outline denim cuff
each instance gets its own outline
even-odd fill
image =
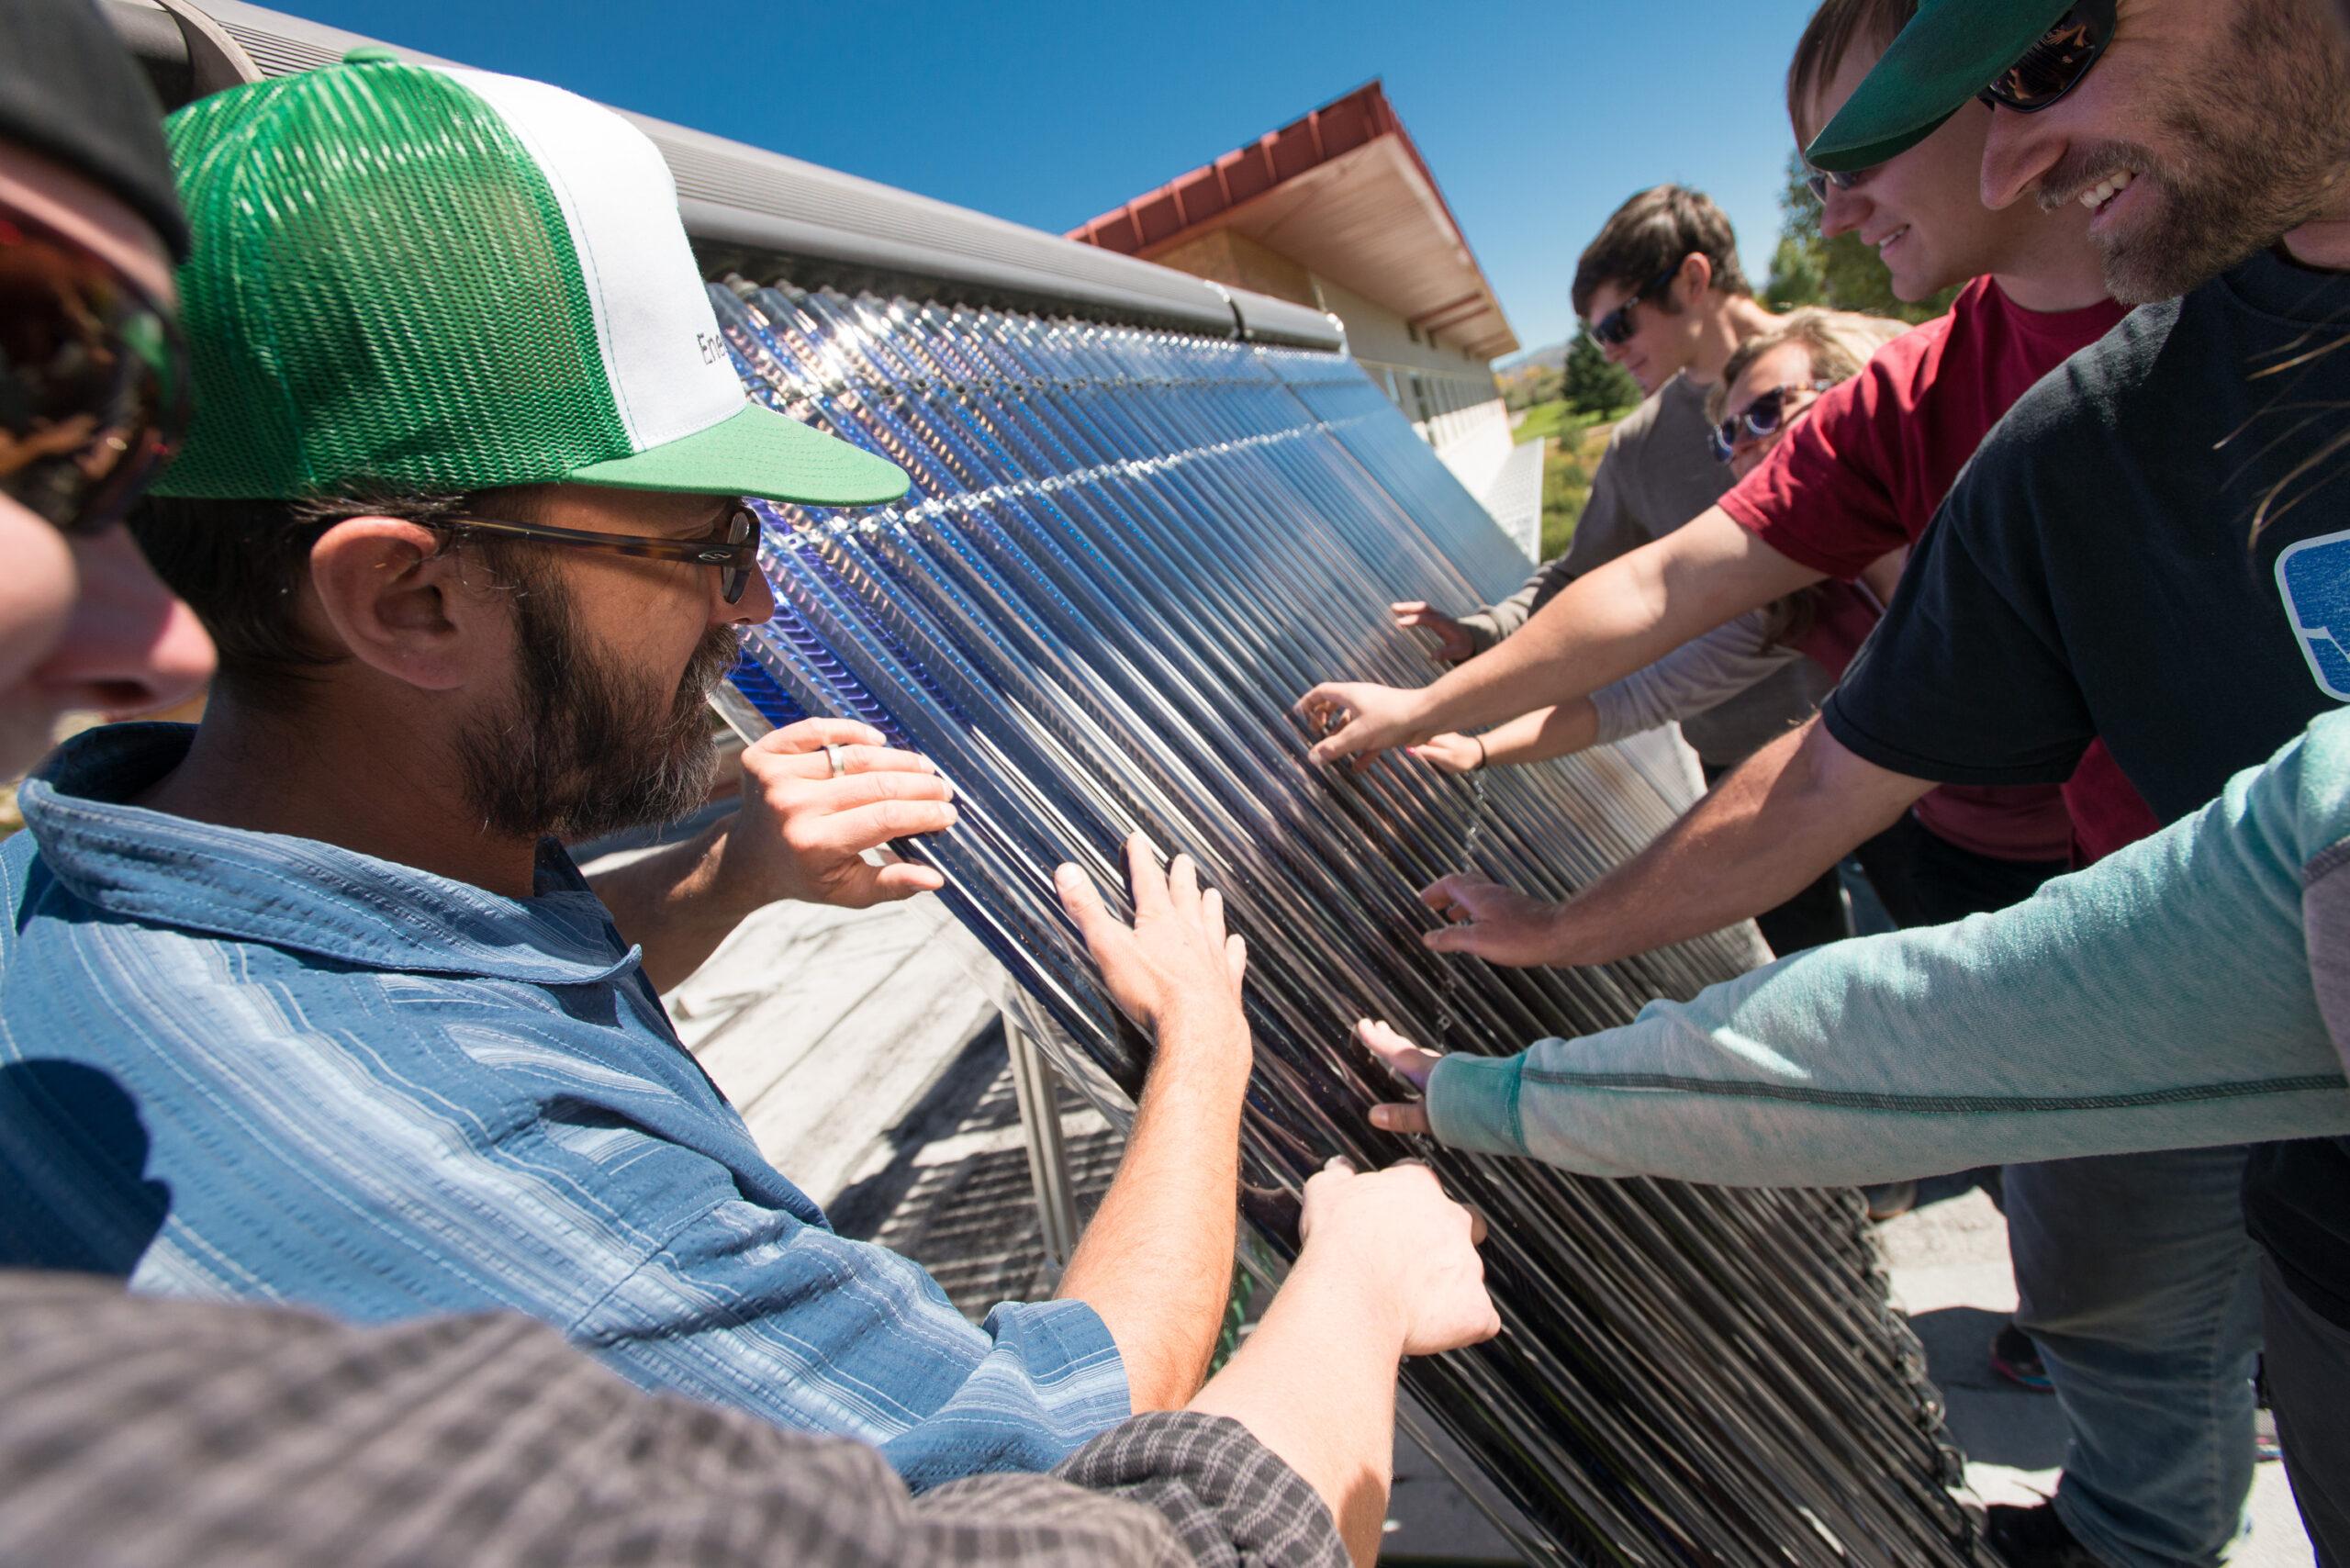
[[[1431,1127],[1438,1140],[1451,1147],[1481,1152],[1525,1155],[1517,1110],[1523,1054],[1504,1058],[1483,1058],[1455,1052],[1442,1057],[1432,1070],[1425,1097]]]

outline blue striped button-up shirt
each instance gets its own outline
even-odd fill
[[[1124,1369],[1104,1325],[1083,1303],[1003,1305],[974,1328],[920,1267],[883,1249],[838,1238],[814,1204],[762,1159],[740,1117],[691,1059],[601,903],[552,840],[542,849],[534,896],[519,901],[318,842],[213,826],[128,805],[185,754],[185,728],[143,724],[96,731],[73,740],[19,795],[28,828],[0,850],[13,918],[0,933],[0,1263],[129,1273],[136,1291],[304,1303],[362,1322],[504,1306],[549,1321],[635,1382],[752,1411],[784,1426],[870,1439],[918,1486],[988,1469],[1042,1469],[1129,1412]]]

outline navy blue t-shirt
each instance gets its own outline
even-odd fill
[[[2263,762],[2322,711],[2350,700],[2350,276],[2312,272],[2264,253],[2177,301],[2143,308],[2031,389],[1986,438],[1918,546],[1887,616],[1822,711],[1830,733],[1862,758],[1918,778],[1980,785],[2063,781],[2098,737],[2164,823],[2200,809],[2236,770]],[[2313,1306],[2350,1325],[2350,1147],[2322,1142],[2272,1147],[2255,1155],[2246,1193],[2250,1226]]]

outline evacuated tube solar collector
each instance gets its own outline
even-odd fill
[[[1249,1008],[1258,1053],[1244,1135],[1244,1182],[1291,1192],[1333,1153],[1370,1165],[1420,1156],[1493,1224],[1486,1260],[1506,1328],[1492,1345],[1410,1363],[1413,1391],[1539,1533],[1524,1546],[1539,1560],[1600,1563],[1964,1563],[1986,1560],[1944,1486],[1955,1474],[1915,1341],[1889,1311],[1852,1195],[1592,1181],[1389,1137],[1362,1116],[1382,1092],[1348,1042],[1351,1018],[1369,1012],[1447,1048],[1493,1052],[1622,1023],[1653,995],[1682,997],[1743,967],[1744,947],[1725,935],[1591,970],[1503,971],[1426,953],[1418,885],[1471,866],[1560,897],[1636,849],[1673,814],[1649,778],[1609,752],[1459,779],[1408,764],[1354,776],[1309,768],[1286,699],[1329,667],[1415,685],[1430,671],[1379,613],[1392,598],[1483,602],[1516,581],[1524,563],[1356,366],[1338,355],[870,296],[717,289],[712,294],[738,367],[760,398],[891,457],[915,478],[905,503],[878,513],[778,512],[766,561],[779,614],[750,637],[741,689],[778,722],[805,712],[848,713],[934,756],[958,790],[959,826],[905,848],[946,872],[947,902],[1035,1000],[1073,1075],[1138,1085],[1146,1047],[1101,996],[1051,891],[1050,868],[1072,854],[1114,888],[1116,846],[1135,827],[1197,856],[1252,945]]]

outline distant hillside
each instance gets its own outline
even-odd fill
[[[1527,352],[1509,359],[1495,362],[1494,368],[1498,375],[1528,368],[1562,370],[1569,349],[1568,342],[1563,342]]]

